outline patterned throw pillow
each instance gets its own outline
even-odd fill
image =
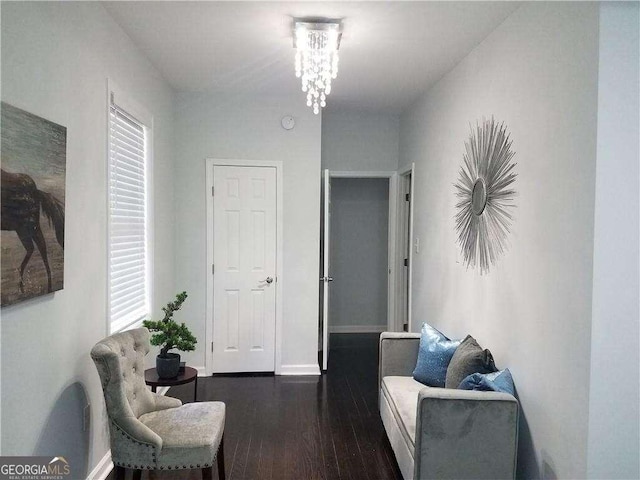
[[[438,387],[444,387],[446,378],[447,368],[456,349],[461,342],[458,340],[452,341],[436,329],[425,322],[422,328],[417,363],[413,373],[413,378],[419,382],[429,386]]]

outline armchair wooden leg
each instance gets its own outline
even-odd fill
[[[225,480],[225,476],[224,455],[224,434],[223,434],[219,448],[217,456],[218,474],[219,480]]]
[[[132,479],[135,480],[141,480],[142,474],[142,470],[136,470],[138,469],[134,470],[133,471]]]
[[[203,468],[201,469],[202,473],[202,480],[212,480],[212,471],[213,467],[206,467],[208,468]]]
[[[114,472],[115,480],[125,480],[125,471],[124,467],[119,466],[115,465],[117,466],[114,466]]]

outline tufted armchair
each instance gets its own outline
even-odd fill
[[[202,469],[203,479],[212,479],[212,467],[218,454],[218,470],[220,479],[224,479],[224,464],[223,437],[225,418],[225,404],[221,402],[201,402],[182,405],[181,400],[152,393],[147,387],[144,380],[144,358],[150,349],[150,333],[145,327],[115,334],[102,340],[93,347],[91,355],[101,379],[109,423],[111,454],[116,470],[116,478],[124,478],[125,468],[134,469],[134,479],[140,479],[142,470],[172,470],[194,468]]]

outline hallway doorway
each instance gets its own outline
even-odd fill
[[[323,181],[323,203],[321,229],[322,246],[321,251],[321,312],[319,326],[319,363],[324,372],[328,368],[332,334],[378,334],[383,331],[397,331],[395,297],[397,289],[396,245],[397,227],[397,176],[395,172],[338,172],[325,170]]]
[[[387,329],[388,281],[389,180],[384,178],[334,178],[331,185],[330,248],[331,275],[334,279],[331,285],[331,302],[329,306],[329,333],[379,333]]]

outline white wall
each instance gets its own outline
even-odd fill
[[[331,292],[329,323],[330,330],[335,332],[362,331],[367,328],[373,331],[382,331],[387,329],[388,232],[389,192],[389,178],[332,178],[331,183],[331,228],[330,255],[331,275],[335,280],[330,284]]]
[[[173,294],[173,208],[172,93],[160,76],[98,3],[2,3],[2,100],[67,127],[65,286],[63,291],[2,309],[2,455],[56,454],[65,456],[75,464],[88,455],[88,470],[92,469],[108,450],[108,437],[102,392],[96,370],[89,356],[90,348],[107,334],[106,308],[107,280],[106,206],[107,76],[147,108],[154,117],[154,185],[155,231],[154,270],[155,310]],[[89,434],[82,432],[82,410],[85,394],[91,405],[91,428]],[[87,472],[76,470],[73,475],[79,478]]]
[[[598,4],[534,2],[522,5],[401,118],[401,166],[415,161],[415,237],[420,238],[420,253],[414,255],[413,300],[414,329],[419,329],[422,321],[428,321],[455,339],[471,334],[493,353],[499,368],[511,368],[524,415],[520,425],[518,478],[582,478],[586,476],[595,170],[598,54]],[[471,123],[493,116],[510,130],[517,165],[517,207],[508,251],[486,277],[464,268],[456,239],[454,220],[456,198],[453,191]]]
[[[278,277],[284,289],[282,364],[288,367],[300,365],[317,370],[317,347],[319,254],[321,116],[317,116],[305,105],[304,96],[296,94],[290,98],[250,98],[181,93],[176,109],[176,133],[177,159],[174,172],[176,207],[176,286],[189,292],[190,297],[183,308],[183,317],[194,327],[194,333],[200,341],[196,352],[187,356],[190,364],[203,367],[205,360],[205,327],[206,281],[211,268],[206,263],[206,217],[205,158],[283,161],[284,223],[284,272]],[[287,131],[281,127],[280,120],[284,115],[292,115],[296,121],[295,129]]]
[[[342,171],[393,171],[397,169],[399,149],[399,117],[395,115],[388,115],[379,113],[332,110],[323,113],[322,126],[322,169],[326,169]]]
[[[593,314],[591,332],[591,368],[589,416],[588,478],[640,478],[639,383],[639,307],[638,303],[640,258],[639,253],[639,122],[640,89],[639,74],[639,43],[640,7],[638,3],[605,3],[600,6],[600,40],[598,106],[597,162],[596,171],[593,294]]]

